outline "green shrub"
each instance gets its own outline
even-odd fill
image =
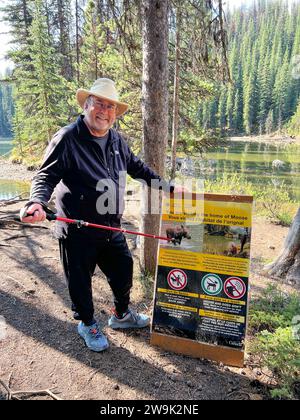
[[[256,331],[261,331],[265,329],[272,332],[277,328],[291,326],[292,320],[300,312],[299,297],[295,294],[289,294],[282,291],[275,285],[269,285],[262,293],[259,299],[253,301],[251,305],[249,323],[250,328]],[[261,327],[265,324],[265,328]]]
[[[274,378],[279,386],[271,391],[272,398],[293,398],[293,384],[299,380],[300,354],[300,343],[293,336],[292,321],[295,316],[299,315],[300,311],[299,297],[295,294],[284,293],[276,286],[271,285],[263,291],[261,297],[251,304],[250,311],[249,326],[252,332],[257,334],[250,347],[253,354],[258,357],[261,368],[266,367],[272,372]]]
[[[154,278],[152,274],[146,271],[147,272],[141,272],[139,275],[139,280],[141,284],[145,298],[151,300],[153,295],[154,282]]]
[[[261,366],[266,366],[273,374],[278,384],[277,388],[271,391],[271,396],[274,398],[293,398],[293,393],[292,388],[294,383],[299,379],[300,353],[300,345],[298,341],[293,338],[292,329],[291,327],[282,328],[280,327],[273,333],[266,331],[260,333],[252,345],[252,351],[259,356]]]
[[[271,313],[267,313],[263,311],[256,311],[251,314],[250,318],[249,325],[253,333],[255,333],[263,331],[274,332],[277,328],[282,327],[286,327],[289,323],[289,322],[284,315]]]
[[[253,196],[255,200],[255,209],[256,213],[267,217],[273,222],[285,226],[290,226],[292,222],[297,206],[290,198],[288,189],[285,183],[275,186],[271,183],[261,186],[255,185],[249,181],[247,181],[241,176],[237,174],[224,174],[223,176],[211,181],[209,180],[205,181],[205,191],[226,194],[244,194]]]
[[[257,191],[255,195],[257,200],[261,205],[265,211],[265,215],[272,221],[283,226],[290,226],[293,220],[293,212],[290,210],[294,203],[290,198],[285,182],[275,187],[273,185],[269,185]]]
[[[244,178],[237,174],[225,174],[221,177],[220,177],[215,180],[205,180],[205,191],[208,192],[228,194],[242,194],[251,195],[255,196],[256,194],[254,186],[251,182],[245,180]]]

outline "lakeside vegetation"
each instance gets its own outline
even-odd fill
[[[299,314],[299,296],[295,293],[284,292],[274,285],[271,285],[263,291],[261,296],[253,301],[250,306],[249,317],[250,315],[249,328],[251,333],[254,337],[249,347],[249,349],[256,358],[258,365],[262,369],[267,368],[271,378],[278,386],[272,386],[270,392],[271,397],[275,399],[296,399],[299,394],[299,385],[300,353],[299,336],[297,340],[296,335],[300,335],[300,331],[296,331],[296,326],[293,322]]]

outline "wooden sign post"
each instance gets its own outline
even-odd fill
[[[151,343],[169,351],[217,361],[234,366],[242,367],[244,362],[245,337],[246,333],[248,304],[251,229],[253,196],[244,196],[209,194],[200,195],[194,194],[188,199],[179,199],[174,196],[164,200],[160,235],[174,238],[174,242],[160,241],[158,255],[153,316],[151,330]]]

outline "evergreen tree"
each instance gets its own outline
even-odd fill
[[[71,11],[71,0],[56,0],[57,12],[54,17],[54,22],[57,22],[58,32],[58,41],[57,52],[59,55],[59,62],[62,76],[67,80],[72,81],[74,74],[74,51],[72,51],[71,39],[72,37],[72,28],[74,19],[73,19]]]
[[[297,108],[297,109],[295,113],[291,119],[288,125],[288,130],[291,135],[300,135],[300,101]]]
[[[108,44],[106,35],[107,34],[103,17],[101,16],[103,11],[98,8],[98,4],[93,0],[89,0],[84,15],[85,21],[83,31],[82,46],[80,51],[81,57],[80,70],[81,78],[80,82],[82,86],[90,86],[93,82],[95,80],[100,77],[107,76],[106,72],[107,70],[103,62],[103,55]]]
[[[286,1],[271,0],[267,1],[253,1],[253,5],[228,14],[229,50],[229,63],[233,84],[228,86],[222,95],[218,94],[211,102],[218,101],[219,116],[225,100],[226,105],[227,127],[232,133],[236,132],[250,134],[269,132],[271,126],[273,130],[282,130],[287,122],[295,112],[300,96],[300,66],[299,62],[300,50],[300,2],[293,4],[290,8]],[[205,126],[207,130],[213,127],[209,122],[212,118],[205,118]],[[223,120],[219,118],[219,127],[223,128]]]
[[[267,134],[271,134],[273,132],[274,128],[274,119],[273,110],[271,109],[268,114],[265,124],[265,131]]]
[[[288,108],[290,89],[289,89],[291,81],[291,74],[290,67],[288,50],[286,50],[283,61],[282,66],[278,70],[274,87],[274,115],[276,123],[277,129],[280,130],[282,129],[283,125],[287,120],[290,111]]]
[[[218,121],[217,126],[219,126],[222,132],[226,129],[226,90],[224,87],[221,92],[220,99],[219,97],[218,104]]]
[[[256,132],[257,126],[257,110],[258,112],[257,103],[258,94],[257,81],[256,58],[255,50],[253,50],[253,56],[251,61],[250,70],[250,74],[248,78],[245,86],[244,105],[244,117],[243,115],[244,123],[244,127],[246,134],[251,134]]]
[[[35,0],[34,4],[32,26],[31,24],[29,35],[30,40],[29,53],[31,58],[30,73],[23,68],[15,70],[14,74],[17,80],[15,91],[16,114],[14,120],[16,133],[19,133],[17,140],[18,145],[22,144],[22,149],[24,153],[30,155],[31,159],[37,159],[41,158],[42,152],[54,133],[66,122],[65,114],[68,114],[68,88],[66,80],[61,76],[57,58],[48,33],[45,12],[41,0]]]
[[[13,133],[12,132],[12,120],[14,112],[14,106],[12,96],[12,84],[9,80],[11,72],[9,68],[5,69],[3,76],[0,73],[0,137],[12,137]]]
[[[267,51],[264,58],[261,56],[258,72],[258,80],[259,100],[258,121],[259,127],[259,131],[260,135],[264,133],[266,121],[272,104],[272,93],[269,62],[270,57],[267,49]]]

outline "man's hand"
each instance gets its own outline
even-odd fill
[[[191,193],[188,189],[183,186],[175,186],[174,190],[174,194],[186,194]]]
[[[28,207],[22,208],[20,211],[20,219],[22,222],[31,223],[41,222],[45,220],[46,218],[46,214],[41,205],[37,203],[34,203]],[[27,215],[24,217],[25,213]]]
[[[164,190],[164,195],[168,197],[171,194],[178,195],[176,196],[191,194],[191,192],[186,188],[184,186],[178,185],[179,186],[175,186],[173,191],[171,192],[167,192],[169,191]]]

